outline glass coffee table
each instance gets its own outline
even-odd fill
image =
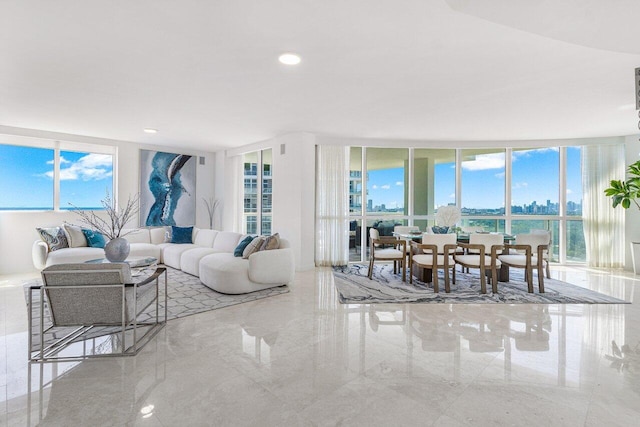
[[[124,262],[130,265],[131,271],[133,277],[140,276],[146,268],[158,265],[158,259],[154,257],[132,256],[127,258]],[[104,258],[95,259],[86,261],[84,263],[91,264],[96,264],[111,263],[108,259]]]

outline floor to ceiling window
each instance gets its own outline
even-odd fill
[[[383,235],[392,233],[396,225],[416,226],[423,230],[435,224],[435,215],[439,206],[460,205],[463,215],[460,226],[492,232],[525,233],[535,230],[551,231],[551,254],[553,262],[584,262],[586,258],[582,220],[581,147],[569,147],[470,149],[384,148],[350,147],[350,261],[363,261],[367,259],[369,229],[374,227]]]
[[[564,238],[564,246],[566,249],[566,261],[586,262],[586,250],[582,216],[582,202],[583,198],[582,183],[582,168],[581,164],[582,154],[580,147],[566,147],[566,187],[565,191],[566,197],[565,213],[566,219],[566,232]]]
[[[486,231],[495,232],[505,232],[505,226],[504,216],[505,212],[505,170],[506,166],[504,149],[466,149],[461,151],[461,209],[463,216],[462,227],[476,228],[480,227]]]
[[[558,217],[561,211],[559,197],[560,177],[560,150],[557,146],[549,148],[525,149],[513,149],[511,156],[511,213],[513,217],[510,229],[511,234],[527,233],[532,230],[543,229],[551,232],[551,258],[554,262],[559,260],[559,224]]]
[[[456,151],[449,149],[414,149],[413,154],[412,176],[413,180],[413,212],[414,220],[412,225],[417,226],[423,230],[434,223],[428,219],[437,212],[438,207],[452,204],[456,205],[456,167]]]
[[[271,234],[272,214],[272,151],[270,149],[244,154],[243,158],[244,172],[244,192],[243,215],[243,229],[245,233],[267,235]]]

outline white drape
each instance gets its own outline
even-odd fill
[[[224,218],[228,220],[222,225],[221,229],[229,231],[243,232],[243,209],[244,173],[242,161],[242,156],[232,156],[225,159],[225,175],[231,179],[225,179],[225,196],[226,200],[223,201]]]
[[[621,179],[625,176],[625,154],[623,145],[612,145],[584,146],[582,152],[583,208],[583,223],[587,256],[587,265],[595,267],[623,267],[625,254],[624,248],[625,240],[624,227],[625,213],[623,207],[612,208],[611,199],[604,194],[604,190],[610,185],[610,180]]]
[[[316,181],[316,239],[315,262],[317,266],[327,266],[346,265],[348,261],[349,230],[348,226],[349,204],[349,147],[320,145],[316,149],[317,172]]]

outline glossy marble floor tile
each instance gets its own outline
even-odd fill
[[[625,305],[485,305],[479,304],[339,305],[329,268],[297,273],[290,293],[171,321],[136,357],[61,363],[27,364],[27,322],[21,277],[0,277],[0,426],[69,425],[113,426],[128,425],[155,426],[195,425],[266,426],[402,425],[415,426],[517,425],[572,426],[635,426],[640,416],[640,311],[636,303],[640,277],[625,271],[556,266],[552,277],[632,302]]]

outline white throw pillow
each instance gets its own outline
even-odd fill
[[[255,238],[254,238],[244,250],[243,253],[243,257],[244,259],[248,259],[250,255],[260,250],[261,247],[264,242],[265,238],[263,236],[259,236]]]
[[[88,245],[85,235],[82,231],[81,227],[70,224],[65,223],[63,226],[68,242],[70,248],[83,247],[87,247]]]

